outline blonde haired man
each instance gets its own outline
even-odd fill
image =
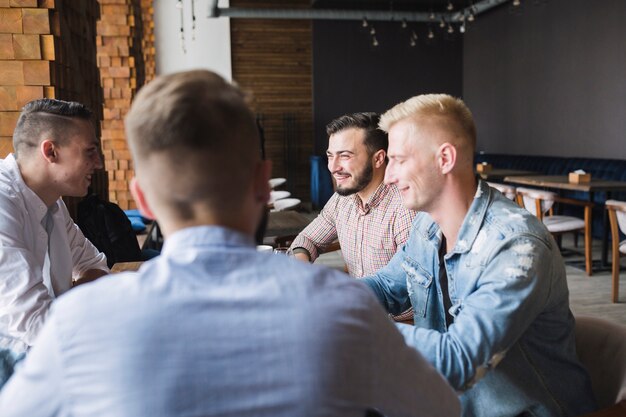
[[[421,95],[400,103],[382,116],[380,126],[389,133],[389,163],[384,181],[398,186],[406,207],[418,211],[408,242],[384,269],[365,280],[389,312],[397,313],[413,305],[415,326],[397,324],[405,340],[426,357],[448,380],[453,387],[462,392],[463,416],[497,417],[518,416],[576,416],[593,410],[594,404],[588,376],[576,357],[574,341],[574,319],[568,306],[568,292],[564,266],[556,243],[539,220],[482,182],[476,183],[473,171],[473,157],[476,140],[476,131],[471,113],[461,100],[445,95]]]
[[[256,125],[240,91],[210,71],[192,71],[159,77],[139,92],[125,122],[137,176],[131,187],[142,212],[158,220],[166,239],[162,254],[135,273],[118,274],[82,288],[59,301],[37,345],[0,396],[3,417],[16,416],[82,415],[89,416],[305,416],[328,415],[362,416],[376,409],[388,416],[458,416],[458,398],[441,376],[404,342],[367,288],[337,271],[318,268],[281,256],[257,252],[252,238],[269,199],[270,164],[260,158]]]

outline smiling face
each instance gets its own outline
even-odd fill
[[[389,161],[385,175],[385,182],[389,184],[396,184],[402,196],[404,205],[409,209],[430,212],[436,208],[438,197],[441,193],[444,178],[439,169],[437,162],[438,132],[436,127],[427,123],[418,123],[415,119],[406,118],[393,124],[389,131],[389,148],[388,153]]]
[[[98,142],[95,136],[94,128],[90,122],[83,120],[74,120],[75,126],[70,135],[62,145],[55,145],[57,161],[55,168],[55,183],[61,196],[83,197],[87,194],[95,170],[102,168],[103,165]]]
[[[355,128],[349,128],[331,135],[329,139],[329,146],[327,151],[328,163],[328,168],[336,183],[336,189],[337,193],[344,196],[356,193],[363,190],[371,183],[373,176],[373,164],[372,157],[364,143],[364,130]]]

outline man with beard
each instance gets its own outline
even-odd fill
[[[161,255],[143,265],[139,271],[117,274],[78,289],[58,300],[33,350],[0,394],[1,416],[273,416],[361,416],[368,415],[450,417],[459,415],[458,397],[441,376],[412,349],[407,346],[366,286],[332,269],[316,268],[286,257],[257,252],[252,236],[268,204],[271,163],[261,160],[258,132],[242,92],[214,73],[202,70],[160,76],[139,91],[124,122],[137,174],[130,187],[141,212],[158,220],[166,240]]]
[[[336,191],[315,220],[300,233],[291,245],[296,258],[313,262],[327,246],[338,239],[349,275],[358,278],[372,274],[387,264],[399,248],[407,239],[415,212],[404,207],[399,193],[395,185],[387,185],[382,182],[387,164],[387,134],[378,128],[379,115],[375,113],[356,113],[338,117],[326,126],[329,137],[329,146],[327,151],[328,167],[336,182]]]

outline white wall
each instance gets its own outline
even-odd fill
[[[156,75],[170,73],[183,70],[202,68],[213,70],[228,80],[232,80],[230,40],[230,22],[228,18],[208,18],[209,0],[195,0],[195,14],[196,18],[195,41],[192,37],[192,23],[191,0],[183,0],[184,22],[184,32],[186,53],[182,51],[180,30],[181,24],[180,9],[176,8],[177,0],[154,0],[154,6],[156,62]],[[218,4],[222,7],[228,7],[228,0],[220,0]]]

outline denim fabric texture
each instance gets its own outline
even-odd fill
[[[425,212],[417,215],[408,241],[387,266],[371,277],[364,279],[390,313],[397,313],[413,305],[415,326],[397,324],[408,344],[412,345],[445,376],[453,387],[460,390],[464,416],[499,417],[526,415],[539,416],[573,416],[592,411],[595,406],[589,378],[576,356],[574,334],[574,319],[569,308],[565,268],[558,248],[552,236],[535,217],[480,180],[474,200],[462,224],[455,246],[444,258],[454,321],[447,329],[439,279],[439,264],[438,251],[442,236],[439,226]]]

